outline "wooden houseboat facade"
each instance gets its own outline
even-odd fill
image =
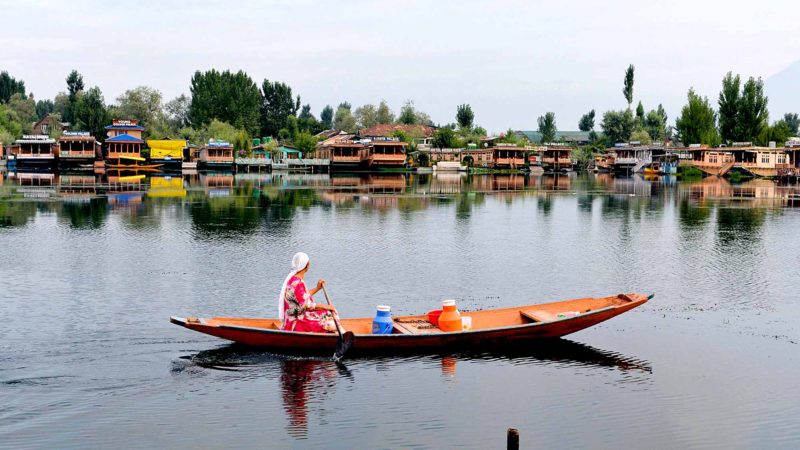
[[[571,158],[572,148],[568,146],[558,145],[546,145],[542,153],[541,165],[546,173],[553,173],[569,171],[573,169],[573,163]]]
[[[63,168],[74,168],[79,167],[88,168],[92,168],[94,161],[98,159],[101,155],[101,144],[88,132],[81,131],[71,132],[68,131],[63,133],[59,139],[58,148],[58,165]]]
[[[105,158],[107,168],[128,170],[129,169],[154,168],[158,166],[146,166],[146,161],[141,154],[143,144],[142,135],[144,128],[138,124],[136,120],[118,120],[114,119],[111,125],[105,127],[107,134],[107,138],[104,143],[105,147]]]
[[[234,166],[234,148],[232,144],[224,141],[218,141],[211,139],[205,146],[200,149],[200,155],[199,160],[201,169],[232,170]]]
[[[46,135],[25,135],[20,139],[16,140],[10,148],[11,157],[16,161],[16,165],[18,169],[34,168],[52,168],[56,162],[56,154],[57,144],[55,140]]]
[[[176,140],[168,139],[158,140],[150,139],[145,142],[150,150],[149,157],[150,163],[160,165],[163,169],[181,170],[184,157],[184,151],[187,147],[187,140]]]
[[[339,138],[330,140],[317,148],[317,157],[323,159],[328,159],[330,162],[330,170],[354,170],[360,168],[363,160],[367,151],[367,146],[362,143],[346,138]]]
[[[462,150],[462,163],[478,167],[502,169],[521,169],[525,167],[525,153],[526,149],[512,144],[503,144],[497,143],[494,147],[471,149]]]
[[[401,168],[406,166],[406,143],[396,138],[386,138],[386,140],[373,140],[369,145],[364,153],[363,163],[366,167],[371,169],[388,168]]]
[[[735,169],[743,171],[754,176],[771,178],[779,176],[783,171],[792,166],[792,153],[785,148],[752,146],[749,142],[742,145],[735,144],[729,147],[710,148],[706,146],[693,146],[689,148],[692,157],[690,164],[709,175],[722,176]]]

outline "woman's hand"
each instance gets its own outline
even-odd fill
[[[326,310],[336,314],[337,312],[334,306],[332,305],[321,304],[317,304],[317,309]]]
[[[322,289],[325,285],[325,280],[323,279],[319,279],[316,286],[315,291],[318,291]]]

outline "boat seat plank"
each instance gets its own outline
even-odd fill
[[[403,334],[412,334],[435,333],[443,333],[440,329],[426,321],[421,321],[407,322],[395,320],[394,325],[395,329],[399,331]]]
[[[552,321],[557,320],[556,314],[551,313],[547,311],[541,310],[520,310],[520,313],[523,317],[535,322],[548,322]]]
[[[414,334],[411,330],[407,329],[404,325],[396,322],[394,322],[393,326],[395,331],[399,334]]]

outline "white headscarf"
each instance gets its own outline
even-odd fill
[[[283,282],[278,302],[278,317],[282,322],[284,319],[284,302],[287,286],[291,278],[304,269],[309,264],[309,256],[302,252],[298,252],[293,256],[291,266],[292,264],[291,271]]]

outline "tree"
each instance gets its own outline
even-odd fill
[[[742,94],[739,100],[739,106],[737,116],[737,128],[736,136],[738,141],[756,141],[757,139],[769,125],[768,106],[768,98],[764,96],[763,87],[763,82],[759,77],[757,80],[751,77],[743,86]]]
[[[645,110],[641,101],[639,101],[639,102],[636,109],[636,119],[639,126],[642,127],[644,126],[645,118]]]
[[[164,105],[164,110],[165,116],[170,126],[174,129],[178,129],[190,126],[189,114],[191,103],[191,99],[184,94],[181,95],[171,100]]]
[[[699,144],[717,145],[719,141],[719,137],[716,126],[717,114],[710,105],[706,97],[701,97],[695,93],[693,89],[690,89],[687,94],[688,102],[682,109],[680,116],[676,119],[676,127],[678,134],[678,138],[686,145],[701,143]]]
[[[389,124],[394,123],[395,119],[394,114],[389,107],[385,100],[381,100],[378,106],[376,114],[376,120],[378,124]]]
[[[648,112],[644,119],[644,129],[653,140],[663,142],[668,138],[667,120],[668,118],[666,112],[661,104],[659,104],[657,109]]]
[[[68,91],[68,101],[62,118],[67,122],[71,123],[74,122],[74,115],[79,96],[82,92],[84,88],[83,76],[75,70],[72,70],[66,79]]]
[[[440,128],[434,133],[433,140],[433,145],[438,148],[457,148],[461,147],[461,145],[453,130],[449,128],[443,127],[445,128]]]
[[[583,115],[580,120],[578,126],[580,131],[585,132],[592,131],[595,125],[595,111],[593,108],[591,111]]]
[[[315,134],[320,131],[320,127],[319,123],[311,112],[311,108],[310,104],[307,104],[302,107],[299,117],[298,115],[298,128],[302,131],[310,133]]]
[[[797,113],[784,113],[784,120],[787,124],[793,137],[798,135],[798,128],[800,128],[800,119]]]
[[[407,100],[401,109],[400,114],[397,120],[399,123],[408,125],[417,123],[417,114],[412,101],[411,100]]]
[[[332,107],[330,105],[326,105],[321,112],[320,116],[320,120],[321,124],[324,129],[332,129],[333,125],[333,116],[334,112]]]
[[[631,142],[638,142],[643,145],[648,145],[652,144],[653,140],[647,131],[643,129],[638,129],[631,134],[630,139]]]
[[[557,129],[555,119],[555,114],[552,112],[548,112],[543,116],[538,117],[538,130],[541,135],[541,143],[549,143],[555,141],[556,133]]]
[[[305,132],[300,132],[293,140],[294,145],[301,151],[302,151],[304,155],[312,153],[315,151],[317,142],[318,142],[317,138],[309,133]]]
[[[109,114],[105,104],[103,95],[99,87],[92,87],[80,97],[75,110],[75,127],[89,132],[96,137],[100,137],[104,136],[104,127],[109,123]]]
[[[47,99],[43,100],[36,101],[35,109],[37,120],[40,120],[50,114],[54,112],[55,106],[52,100]]]
[[[628,142],[633,131],[635,123],[633,116],[630,109],[620,111],[608,111],[603,115],[603,119],[601,123],[601,127],[609,143],[611,144]]]
[[[263,101],[261,111],[261,130],[263,136],[273,136],[281,129],[286,127],[289,116],[297,116],[297,113],[300,108],[300,96],[293,97],[292,89],[287,84],[279,82],[270,82],[265,79],[262,86]]]
[[[737,127],[740,103],[740,75],[733,76],[732,72],[728,72],[722,82],[722,89],[719,95],[718,102],[719,112],[718,119],[720,136],[723,141],[732,141],[739,140],[737,131]]]
[[[457,107],[457,111],[456,118],[458,125],[461,129],[469,130],[472,128],[474,119],[474,114],[469,104],[462,104]]]
[[[11,77],[8,72],[4,71],[0,73],[0,103],[8,103],[13,94],[17,94],[17,93],[23,96],[26,94],[24,82]]]
[[[340,130],[350,133],[355,132],[357,127],[356,120],[351,111],[351,105],[347,102],[341,102],[339,105],[334,116],[333,123],[333,129]]]
[[[355,116],[356,122],[358,127],[363,129],[370,128],[378,123],[377,110],[375,106],[371,104],[363,105],[355,110]]]
[[[626,70],[625,76],[624,83],[623,93],[625,97],[628,104],[629,110],[632,103],[633,99],[634,75],[635,67],[631,64]]]
[[[774,141],[778,145],[783,145],[792,135],[792,133],[789,125],[784,118],[767,127],[766,126],[757,140],[757,142],[762,145],[767,145],[770,141]]]
[[[33,124],[37,121],[36,110],[36,104],[32,97],[17,92],[12,95],[8,102],[8,107],[13,111],[16,116],[17,121],[21,124],[24,133],[29,133],[33,128]]]
[[[116,119],[135,119],[146,129],[153,127],[158,123],[165,120],[162,108],[162,94],[157,90],[153,88],[145,86],[140,86],[133,89],[127,90],[116,99],[117,104],[112,111]]]
[[[243,129],[251,135],[257,135],[262,124],[259,122],[263,119],[262,110],[262,96],[256,83],[243,71],[233,73],[229,71],[219,72],[213,69],[205,72],[196,71],[192,78],[190,87],[191,99],[188,116],[192,126],[199,129],[211,123],[214,119],[231,125],[235,128]]]
[[[65,92],[61,91],[55,97],[53,102],[54,106],[53,112],[60,115],[63,118],[68,107],[69,103],[68,95]]]

